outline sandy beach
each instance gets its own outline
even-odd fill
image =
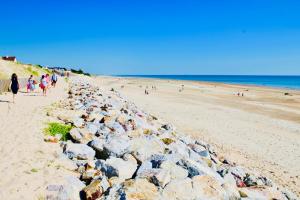
[[[231,85],[216,83],[209,83],[186,81],[164,80],[132,78],[99,77],[95,79],[98,85],[105,90],[115,89],[138,106],[162,119],[175,125],[178,131],[185,133],[208,142],[214,146],[219,155],[223,155],[229,160],[236,163],[261,172],[265,175],[271,178],[276,182],[290,189],[300,195],[300,91],[292,90],[250,86]],[[145,95],[144,90],[148,87],[149,95]],[[235,95],[239,92],[244,93],[244,97]],[[184,85],[184,89],[180,92],[182,85]],[[156,85],[156,90],[151,88]]]
[[[0,158],[0,199],[6,199],[15,200],[26,199],[30,200],[35,199],[40,199],[44,195],[46,186],[52,183],[59,183],[69,172],[61,168],[59,163],[58,154],[61,150],[59,145],[44,142],[43,137],[44,137],[43,130],[50,118],[46,116],[47,109],[52,104],[66,98],[66,85],[65,81],[61,80],[56,88],[50,90],[47,97],[42,96],[41,92],[27,94],[23,88],[17,96],[15,104],[11,103],[12,99],[11,93],[8,93],[0,95]]]

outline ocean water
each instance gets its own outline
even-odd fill
[[[272,87],[278,88],[282,88],[295,89],[300,90],[300,76],[275,76],[255,75],[122,75],[118,77],[127,77],[150,78],[160,79],[183,80],[197,81],[216,82],[233,84],[252,85]]]

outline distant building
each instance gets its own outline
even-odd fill
[[[2,59],[8,61],[17,62],[17,60],[15,56],[3,56]]]

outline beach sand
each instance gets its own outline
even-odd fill
[[[25,200],[40,199],[45,193],[45,189],[48,184],[59,183],[64,177],[68,175],[68,170],[60,169],[57,156],[61,150],[58,144],[49,143],[43,142],[43,130],[50,118],[46,116],[46,108],[53,103],[66,98],[67,93],[65,89],[67,85],[62,79],[54,90],[52,88],[47,97],[44,97],[39,93],[30,94],[24,93],[25,89],[18,93],[15,105],[6,101],[12,101],[12,97],[11,93],[0,95],[0,172],[0,199],[19,200]]]
[[[220,156],[224,156],[231,161],[262,173],[264,175],[269,177],[279,184],[285,186],[299,195],[300,193],[300,91],[250,86],[233,85],[217,83],[211,83],[184,81],[131,78],[99,77],[95,80],[102,89],[107,90],[113,88],[120,92],[124,97],[134,102],[137,106],[167,122],[174,124],[178,130],[194,137],[197,137],[212,144]],[[145,95],[144,90],[148,86],[149,95]],[[237,92],[244,93],[244,96],[236,96]],[[184,90],[180,92],[182,85],[184,85]],[[156,86],[156,90],[152,89],[152,86]],[[286,91],[290,95],[285,95]]]

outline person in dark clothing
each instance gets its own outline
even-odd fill
[[[13,73],[11,77],[11,90],[13,94],[13,103],[15,103],[15,96],[18,92],[19,88],[19,84],[17,75],[14,73]]]

